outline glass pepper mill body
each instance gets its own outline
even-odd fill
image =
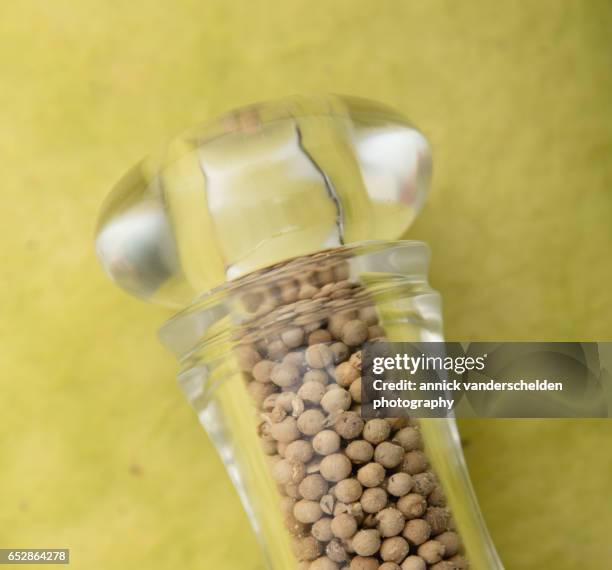
[[[275,570],[393,569],[502,569],[474,498],[453,420],[363,420],[360,416],[362,346],[370,340],[423,341],[442,339],[439,295],[427,285],[428,248],[420,242],[396,241],[412,222],[424,200],[431,170],[429,148],[423,135],[392,110],[372,102],[337,96],[289,99],[239,110],[186,134],[135,167],[119,183],[104,207],[96,239],[97,254],[110,277],[132,294],[182,309],[159,331],[162,341],[180,361],[179,383],[221,455],[256,532],[268,567]]]

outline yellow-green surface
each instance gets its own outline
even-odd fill
[[[612,4],[606,0],[483,2],[383,0],[254,2],[206,1],[26,0],[0,3],[0,60],[1,254],[0,547],[71,547],[75,570],[262,569],[255,541],[221,465],[173,381],[175,363],[159,346],[153,334],[166,315],[117,291],[100,273],[92,253],[92,234],[98,204],[119,174],[153,145],[197,121],[237,105],[297,92],[334,91],[380,99],[403,110],[428,133],[435,151],[435,181],[428,206],[409,236],[430,242],[433,249],[432,282],[444,295],[447,336],[454,339],[612,339],[612,178],[611,174]],[[503,422],[462,423],[469,464],[490,528],[509,569],[602,569],[612,561],[612,424],[604,421]]]

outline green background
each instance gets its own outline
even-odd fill
[[[255,540],[217,457],[174,382],[175,362],[157,343],[155,331],[168,314],[126,296],[104,278],[94,259],[92,241],[95,217],[105,193],[123,171],[155,145],[186,127],[237,105],[299,92],[340,92],[381,100],[402,110],[429,135],[435,154],[435,175],[429,203],[408,236],[429,242],[433,249],[432,284],[444,294],[447,338],[471,340],[612,340],[612,176],[611,172],[612,4],[605,0],[492,2],[480,1],[191,1],[26,0],[0,3],[0,63],[1,251],[0,547],[71,547],[74,569],[262,569]],[[509,569],[600,569],[612,561],[612,512],[609,485],[612,480],[612,424],[606,421],[474,421],[461,423],[468,463],[492,534]]]

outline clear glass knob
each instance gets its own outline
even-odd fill
[[[175,307],[183,307],[200,294],[237,277],[288,258],[359,241],[399,238],[412,222],[423,203],[431,174],[431,156],[426,138],[396,112],[375,102],[339,96],[295,97],[240,109],[178,137],[157,153],[144,159],[119,181],[107,201],[100,218],[96,238],[97,254],[108,275],[121,287],[135,296]]]

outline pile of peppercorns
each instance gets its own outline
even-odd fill
[[[349,280],[347,262],[332,263],[313,256],[311,265],[283,273],[284,277],[243,295],[242,301],[249,314],[235,351],[260,415],[259,433],[265,453],[270,457],[271,474],[283,495],[280,507],[293,539],[299,570],[462,570],[468,568],[443,492],[423,450],[418,424],[411,420],[362,419],[360,415],[361,389],[361,348],[365,342],[385,338],[374,307],[364,287]]]

